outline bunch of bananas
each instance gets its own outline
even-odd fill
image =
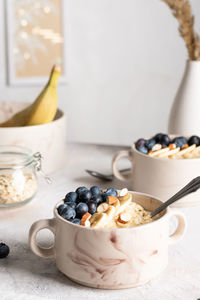
[[[26,108],[19,112],[15,114],[8,120],[6,122],[0,123],[0,127],[11,127],[26,126],[43,124],[51,122],[54,118],[56,114],[58,98],[57,93],[57,86],[58,80],[60,73],[60,68],[55,65],[52,69],[49,80],[47,84],[34,102]]]

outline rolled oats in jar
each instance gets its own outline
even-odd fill
[[[10,206],[14,206],[24,204],[32,199],[35,195],[37,191],[38,186],[36,172],[40,170],[40,159],[41,157],[39,153],[33,155],[32,151],[24,147],[18,146],[0,146],[0,206],[3,207]]]

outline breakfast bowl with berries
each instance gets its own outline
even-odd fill
[[[116,153],[113,158],[112,167],[115,177],[122,181],[128,181],[134,191],[147,193],[152,195],[159,199],[166,200],[193,178],[199,176],[200,172],[200,137],[196,135],[192,135],[187,137],[183,136],[175,136],[159,133],[154,136],[149,138],[141,138],[134,143],[129,151],[121,151]],[[189,195],[172,205],[178,207],[183,207],[200,205],[200,192]],[[132,170],[128,176],[123,175],[118,169],[117,162],[123,158],[128,159],[131,163]]]
[[[96,288],[113,289],[119,289],[139,286],[146,283],[161,273],[166,267],[168,263],[168,246],[183,237],[186,227],[186,223],[184,215],[179,210],[167,208],[156,217],[151,218],[151,212],[161,204],[161,201],[149,195],[141,193],[129,191],[125,188],[120,191],[113,188],[103,190],[96,186],[89,188],[83,187],[79,187],[75,191],[67,193],[64,199],[57,204],[54,209],[54,217],[51,219],[46,219],[37,221],[31,226],[29,234],[29,243],[32,250],[35,254],[43,258],[54,258],[58,269],[72,280],[80,284]],[[37,244],[37,233],[45,227],[54,233],[54,244],[49,248],[44,248]],[[169,235],[169,228],[170,220],[173,215],[177,218],[178,224],[175,232]]]

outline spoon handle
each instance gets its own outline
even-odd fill
[[[90,175],[99,179],[107,181],[111,181],[113,179],[114,175],[112,174],[108,174],[108,175],[100,173],[100,172],[95,171],[86,169],[85,171]],[[127,169],[121,169],[120,172],[123,173],[131,171],[131,169],[129,168],[125,168]]]
[[[198,176],[191,181],[184,187],[169,199],[153,211],[151,213],[151,217],[153,217],[162,211],[170,205],[183,197],[189,194],[194,192],[200,188],[200,176]]]

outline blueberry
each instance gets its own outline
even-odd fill
[[[176,144],[176,147],[180,147],[181,149],[186,143],[187,145],[187,139],[185,137],[181,136],[182,137],[177,137],[172,140],[172,143]]]
[[[139,147],[142,147],[146,145],[146,140],[142,138],[138,140],[135,142],[135,146],[137,150]]]
[[[87,203],[88,207],[88,212],[93,215],[95,213],[96,213],[97,208],[97,204],[95,202],[91,201]]]
[[[148,149],[149,150],[153,149],[152,148],[156,143],[155,139],[154,138],[150,138],[152,139],[147,140],[145,145]]]
[[[92,196],[95,196],[101,194],[101,189],[97,186],[92,186],[90,189],[90,190],[92,194]]]
[[[92,198],[92,194],[89,190],[85,190],[81,192],[79,196],[79,200],[82,202],[87,202]]]
[[[89,190],[85,187],[83,185],[82,187],[78,187],[76,190],[76,192],[78,195],[79,196],[81,192],[86,191],[84,190]]]
[[[69,205],[65,204],[61,204],[57,209],[59,215],[61,215],[67,211],[67,206]]]
[[[105,196],[112,196],[117,197],[118,194],[116,189],[115,189],[111,187],[110,188],[106,190],[105,194],[107,195]]]
[[[148,152],[148,151],[147,147],[143,146],[142,146],[137,149],[137,150],[143,154],[147,154]]]
[[[72,208],[75,209],[77,204],[74,202],[67,202],[66,204]]]
[[[161,140],[163,135],[165,135],[163,133],[159,133],[155,135],[154,138],[156,142],[157,143],[161,144]]]
[[[68,205],[67,206],[67,210],[61,214],[62,217],[67,220],[72,220],[76,217],[76,213],[75,209],[74,209]]]
[[[88,207],[86,203],[81,202],[77,205],[76,209],[76,213],[79,218],[82,218],[83,215],[88,212]]]
[[[80,225],[80,221],[81,223],[80,219],[76,218],[71,221],[72,223]]]
[[[188,145],[190,146],[194,144],[197,146],[199,146],[200,144],[200,138],[197,136],[191,136],[188,140]]]
[[[164,143],[161,144],[162,148],[167,148],[165,147],[169,146]]]
[[[102,196],[102,202],[107,202],[107,197],[109,196],[105,194],[107,193],[102,193],[101,198]]]
[[[91,200],[91,201],[96,203],[98,205],[103,202],[103,200],[102,193],[101,195],[97,195],[92,197]]]
[[[160,139],[160,142],[163,148],[164,147],[165,147],[169,145],[170,143],[170,139],[168,135],[165,134],[164,133]]]
[[[65,202],[76,202],[76,201],[78,197],[77,193],[75,192],[69,192],[65,197],[64,203]]]
[[[7,257],[10,251],[8,246],[4,243],[0,243],[0,259]]]

